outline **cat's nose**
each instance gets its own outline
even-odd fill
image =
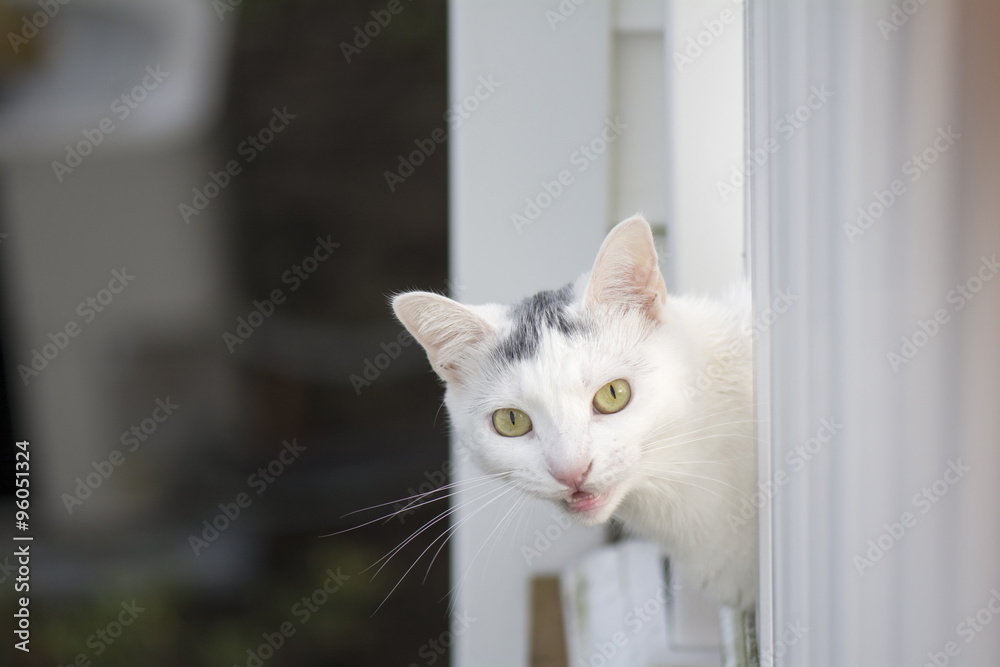
[[[566,486],[574,490],[579,490],[585,481],[592,468],[593,460],[585,465],[567,468],[552,468],[552,474],[555,479]]]

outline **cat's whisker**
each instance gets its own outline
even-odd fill
[[[676,444],[684,444],[719,438],[736,437],[748,439],[755,441],[760,440],[756,436],[745,433],[730,431],[722,431],[713,433],[704,433],[697,437],[690,437],[700,435],[696,432],[678,434],[666,437],[660,437],[648,438],[641,442],[640,446],[643,451],[656,451],[657,449],[672,446]]]
[[[679,428],[689,426],[705,420],[714,418],[735,411],[744,411],[748,410],[748,406],[737,406],[732,408],[711,413],[700,415],[694,418],[683,421],[676,419],[672,420],[658,428],[654,433],[669,430],[673,428]],[[757,421],[766,421],[764,420],[754,420]]]
[[[448,540],[446,538],[441,544],[435,552],[431,559],[422,581],[421,584],[425,583],[432,567],[438,556],[443,549],[446,545]],[[515,498],[515,504],[517,503],[516,496]]]
[[[669,461],[669,465],[688,464],[706,464],[721,463],[739,461],[755,458],[755,455],[731,458],[707,460],[685,460]]]
[[[519,512],[517,520],[517,524],[514,526],[512,538],[516,538],[516,534],[521,527],[521,524],[525,517],[525,512]],[[530,498],[529,494],[523,494],[521,504],[522,507],[527,504],[529,504]],[[522,534],[522,543],[524,542],[523,533]],[[533,513],[533,508],[529,514]],[[525,526],[526,531],[527,526]]]
[[[723,433],[719,434],[714,434],[682,441],[678,442],[670,442],[670,440],[657,440],[645,442],[642,446],[643,453],[653,452],[703,441],[726,437],[739,437],[754,440],[758,440],[756,437],[737,433]],[[650,445],[656,445],[655,447]]]
[[[519,505],[521,499],[525,497],[523,493],[520,497],[515,496],[515,501],[499,521],[494,529],[487,537],[480,548],[480,551],[486,544],[490,542],[490,539],[494,534],[496,537],[487,555],[485,566],[488,569],[491,556],[496,545],[499,541],[503,533],[502,527],[509,522],[511,514]]]
[[[749,420],[739,420],[706,425],[696,429],[685,429],[682,433],[675,435],[664,434],[664,429],[657,429],[650,433],[647,437],[652,438],[657,438],[662,437],[668,439],[672,437],[679,437],[682,435],[688,435],[715,428],[719,428],[736,424],[751,424],[758,423],[758,420],[753,419]],[[688,427],[687,423],[678,426]]]
[[[664,477],[648,473],[644,471],[640,471],[644,476],[665,481],[684,484],[695,487],[713,494],[719,497],[737,509],[740,507],[730,499],[716,491],[699,484],[674,478]]]
[[[438,523],[448,518],[457,511],[463,507],[479,499],[489,495],[493,492],[492,490],[457,506],[449,506],[406,538],[399,544],[366,568],[361,572],[365,572],[381,564],[372,577],[373,580],[391,559],[420,535]]]
[[[464,574],[457,584],[449,591],[448,595],[452,595],[452,601],[449,605],[449,614],[452,610],[452,607],[458,596],[453,594],[460,590],[475,563],[476,559],[488,540],[497,529],[494,529],[473,556]],[[464,522],[472,518],[472,514],[457,525],[456,529],[461,526]],[[487,506],[488,503],[477,510],[477,513]]]
[[[527,542],[526,532],[531,523],[534,516],[535,511],[538,506],[538,503],[532,502],[529,505],[529,509],[528,516],[523,528],[522,537],[522,544]]]
[[[511,474],[510,472],[504,472],[502,473],[494,473],[462,480],[447,484],[442,485],[428,491],[414,494],[413,495],[377,504],[345,513],[339,518],[344,518],[373,509],[387,506],[409,501],[419,500],[440,491],[485,479],[491,479]],[[409,506],[402,508],[406,510]]]
[[[653,468],[647,465],[646,468],[657,472],[664,472],[674,474],[678,474],[708,480],[728,487],[736,491],[742,496],[742,491],[735,486],[722,480],[712,477],[687,472],[661,468]]]
[[[527,496],[523,492],[521,496],[514,496],[514,501],[502,519],[497,524],[498,528],[505,521],[512,511],[514,511]],[[431,561],[431,563],[428,567],[428,573],[429,575],[430,568],[437,556],[444,547],[447,541],[444,541],[440,546]],[[489,535],[484,543],[489,540]],[[425,581],[427,575],[425,573]],[[494,532],[497,531],[495,527]]]
[[[372,580],[377,576],[393,557],[401,551],[420,535],[441,521],[448,518],[457,511],[458,507],[448,507],[422,526],[377,560],[360,572],[364,573],[379,565],[379,567],[372,576]]]
[[[715,436],[710,437],[700,438],[677,442],[662,444],[652,443],[657,445],[642,449],[642,454],[651,454],[704,441],[705,440],[713,440]],[[715,448],[711,445],[703,445],[696,448],[696,452],[702,455],[706,455],[706,448],[710,451]],[[732,433],[732,437],[747,437]]]
[[[516,512],[517,520],[517,525],[513,525],[513,534],[507,544],[507,549],[506,554],[509,555],[517,531],[517,527],[523,517],[523,512],[520,511],[527,501],[529,497],[526,493],[522,493],[520,497],[517,498],[513,507],[513,511]],[[506,534],[506,527],[515,524],[512,516],[507,522],[507,524],[497,538],[497,542],[503,539]],[[491,553],[488,558],[492,555]]]
[[[697,428],[687,428],[676,433],[665,433],[657,431],[651,432],[646,436],[647,440],[656,440],[667,441],[674,438],[680,437],[684,437],[700,433],[714,429],[723,429],[728,426],[748,424],[756,424],[757,420],[738,420],[707,425]],[[736,430],[741,432],[747,430],[745,426],[741,426]]]
[[[450,507],[440,513],[433,519],[409,536],[398,545],[363,571],[364,572],[369,570],[377,565],[381,564],[372,577],[377,576],[390,560],[417,537],[434,525],[450,516],[459,510],[478,500],[493,494],[497,493],[497,489],[491,489],[486,492],[474,498],[468,500],[459,505]],[[513,484],[509,482],[500,487],[500,491]]]
[[[464,491],[469,489],[457,489],[457,487],[467,484],[474,484],[471,488],[475,488],[488,483],[493,480],[498,480],[513,474],[513,470],[508,472],[490,474],[456,482],[447,485],[443,485],[423,494],[418,494],[417,500],[427,495],[430,495],[442,490],[455,489],[453,492],[416,505],[411,503],[401,508],[398,512],[408,511],[424,505],[425,504],[456,495],[456,493]]]
[[[340,535],[381,521],[387,521],[404,512],[416,509],[453,496],[460,492],[470,490],[484,485],[509,473],[504,473],[494,477],[484,476],[469,480],[465,480],[448,485],[449,488],[456,489],[449,493],[413,504],[412,503],[390,513],[351,527],[320,536],[324,538]],[[439,487],[422,494],[417,494],[418,500],[425,498],[445,488]],[[391,501],[387,503],[383,503],[365,509],[371,509],[391,504],[396,504],[401,501]],[[456,488],[466,484],[473,484],[465,489]]]
[[[433,425],[437,425],[437,420],[440,415],[442,408],[443,410],[446,406],[444,399],[443,398],[434,416]]]
[[[431,542],[403,574],[372,614],[373,617],[385,603],[423,556],[440,539],[445,538],[444,545],[450,537],[465,521],[464,519],[457,524],[449,527]],[[432,523],[436,523],[444,518],[449,517],[461,508],[466,506],[477,500],[491,494],[484,494],[476,498],[465,503],[460,506],[451,508],[437,517]],[[423,526],[416,534],[412,535],[394,550],[392,554],[386,554],[390,558],[400,551],[403,547],[411,542],[415,538],[417,534],[424,532],[431,524]],[[496,493],[486,503],[473,513],[473,515],[486,506],[509,491],[510,484],[507,484]],[[387,559],[373,577],[374,578],[388,562]],[[366,571],[375,565],[374,564],[365,570]],[[384,555],[380,561],[386,558]]]
[[[435,539],[422,551],[389,592],[386,597],[373,612],[373,616],[379,610],[426,553],[431,549],[438,540],[445,538],[442,546],[447,543],[451,536],[455,534],[459,528],[477,514],[494,502],[508,493],[518,488],[511,483],[508,483],[497,493],[489,500],[455,525],[450,527]],[[379,571],[383,568],[379,567]]]

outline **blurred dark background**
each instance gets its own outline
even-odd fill
[[[414,287],[447,293],[447,143],[391,191],[384,175],[436,128],[447,128],[447,14],[445,1],[383,3],[309,0],[244,0],[233,12],[227,3],[78,3],[62,6],[19,50],[0,44],[0,203],[0,328],[4,384],[0,399],[0,437],[3,443],[0,597],[3,665],[70,665],[80,657],[100,665],[448,665],[447,651],[427,647],[447,630],[448,548],[443,549],[424,579],[439,540],[407,575],[408,568],[445,525],[428,530],[377,573],[371,567],[445,507],[428,508],[327,537],[394,511],[392,505],[344,517],[349,512],[405,497],[447,476],[447,428],[437,412],[442,392],[418,347],[399,345],[387,297]],[[12,573],[15,439],[31,442],[31,653],[14,651],[10,638],[15,599]],[[141,81],[152,63],[171,73],[127,118],[115,114],[113,101]],[[92,321],[76,305],[99,293],[122,266],[137,276]],[[60,174],[53,161],[71,166],[66,147],[77,147],[105,116],[116,126],[70,173]],[[203,210],[185,219],[184,208],[234,159],[240,166]],[[71,321],[82,329],[34,376],[31,358]],[[38,4],[2,4],[4,33],[21,34]],[[285,298],[263,317],[250,314],[278,288]],[[161,60],[125,57],[146,47],[168,54]],[[223,517],[241,497],[249,500],[236,518]],[[250,160],[247,137],[267,145]],[[94,86],[82,78],[88,57],[93,63]],[[132,622],[126,609],[134,602],[142,610]],[[295,634],[275,640],[283,624]],[[163,421],[163,405],[179,405]]]

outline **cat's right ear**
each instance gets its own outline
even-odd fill
[[[433,368],[441,378],[448,382],[462,383],[462,368],[466,365],[469,352],[493,333],[492,327],[480,316],[470,309],[442,295],[426,292],[409,292],[394,296],[392,306],[397,317],[425,350]]]
[[[659,320],[667,297],[665,283],[659,268],[655,246],[649,224],[640,214],[620,223],[608,234],[596,258],[585,292],[585,303],[618,306],[639,310],[652,320]]]

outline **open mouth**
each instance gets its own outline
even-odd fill
[[[578,491],[565,501],[570,511],[579,513],[595,509],[600,507],[607,501],[607,494],[597,494]]]

